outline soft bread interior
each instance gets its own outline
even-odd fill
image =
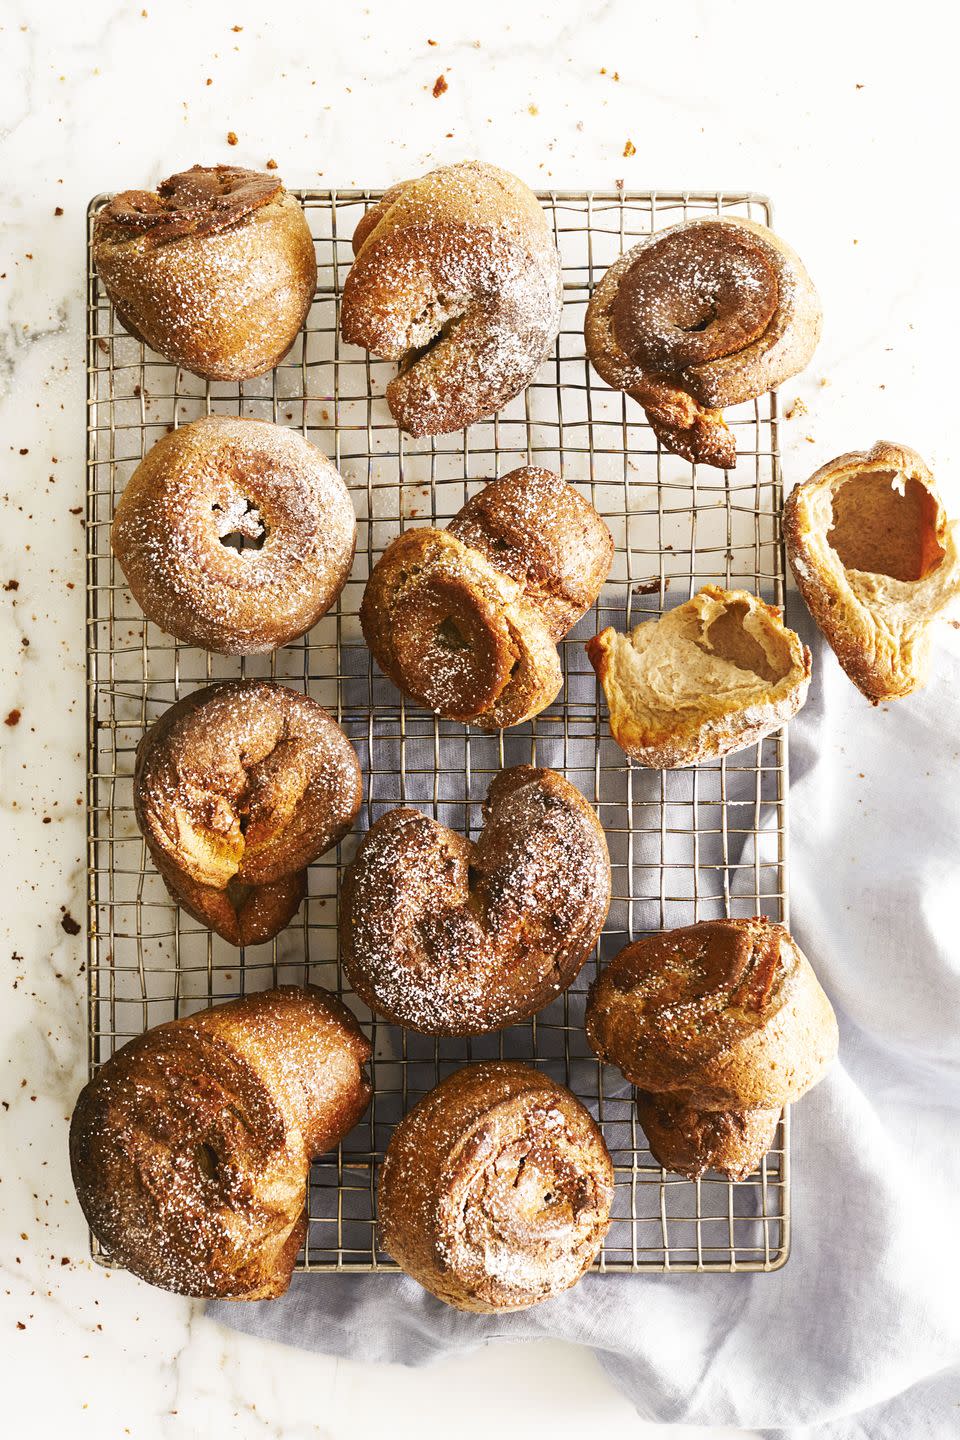
[[[607,688],[610,709],[625,708],[639,728],[655,732],[671,726],[678,710],[715,711],[718,702],[734,702],[738,708],[768,698],[777,687],[791,688],[805,673],[799,641],[791,647],[790,635],[755,598],[743,592],[704,591],[659,620],[638,625],[630,635],[612,635]]]
[[[937,538],[938,507],[935,498],[919,480],[894,471],[874,470],[852,476],[832,493],[832,525],[826,538],[845,569],[881,575],[900,581],[918,581],[938,567],[945,554]]]

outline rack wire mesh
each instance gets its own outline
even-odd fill
[[[771,222],[769,201],[755,194],[546,192],[540,196],[562,253],[565,303],[558,345],[527,391],[495,417],[461,433],[414,442],[397,431],[381,396],[394,369],[339,341],[338,309],[355,224],[378,191],[299,192],[315,238],[320,271],[316,297],[302,334],[286,359],[269,376],[240,384],[205,383],[157,357],[121,329],[90,263],[91,226],[105,196],[92,200],[88,215],[87,647],[88,667],[89,1060],[91,1073],[119,1046],[148,1027],[247,991],[308,979],[338,992],[365,1020],[372,1038],[374,1097],[367,1115],[338,1149],[312,1167],[304,1271],[383,1271],[394,1267],[376,1244],[375,1176],[392,1128],[407,1108],[451,1070],[471,1059],[525,1057],[571,1087],[599,1119],[617,1171],[614,1219],[596,1266],[601,1271],[744,1271],[777,1269],[789,1250],[789,1115],[758,1172],[739,1184],[711,1174],[694,1183],[664,1172],[648,1151],[627,1083],[591,1055],[581,1024],[586,991],[601,964],[634,937],[696,919],[763,913],[786,924],[786,740],[781,732],[724,761],[662,773],[632,766],[610,737],[583,641],[601,627],[654,618],[710,580],[784,603],[777,399],[774,394],[727,413],[737,435],[739,462],[734,471],[703,470],[661,451],[637,404],[603,385],[584,357],[583,318],[591,288],[621,251],[643,235],[686,217],[723,212]],[[337,964],[337,882],[363,831],[389,807],[408,802],[475,836],[488,783],[501,766],[542,763],[564,772],[597,807],[611,850],[614,900],[602,940],[572,988],[528,1023],[474,1040],[430,1039],[375,1021],[346,989]],[[175,642],[144,620],[113,559],[108,539],[115,503],[140,458],[166,430],[212,412],[248,415],[294,427],[332,455],[358,512],[358,559],[338,604],[305,638],[267,657],[241,660],[207,654]],[[535,721],[499,735],[483,734],[415,708],[380,674],[362,642],[357,615],[365,578],[387,543],[409,524],[444,525],[483,482],[528,462],[554,469],[583,488],[614,533],[617,557],[599,601],[562,645],[566,683],[559,699]],[[145,727],[178,697],[216,678],[262,675],[299,687],[330,708],[358,750],[366,799],[356,832],[310,867],[309,895],[292,925],[271,943],[239,953],[175,908],[150,863],[133,817],[131,784],[135,747]]]

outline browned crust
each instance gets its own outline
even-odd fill
[[[310,1159],[335,1146],[366,1109],[372,1091],[364,1070],[371,1047],[351,1014],[335,997],[318,988],[280,987],[156,1027],[119,1049],[80,1093],[70,1127],[72,1177],[85,1218],[113,1260],[149,1283],[184,1295],[237,1299],[270,1299],[285,1292],[306,1230],[306,1188]]]
[[[795,1100],[819,1080],[838,1051],[837,1021],[810,965],[785,928],[762,918],[704,921],[629,944],[614,959],[591,988],[585,1019],[587,1038],[602,1061],[616,1065],[638,1089],[675,1098],[696,1110],[778,1109]]]
[[[401,361],[400,373],[387,386],[386,397],[396,423],[414,436],[441,434],[467,426],[496,411],[526,387],[557,337],[562,306],[560,259],[543,211],[532,192],[519,179],[490,165],[471,161],[443,167],[394,187],[362,219],[353,238],[356,259],[345,283],[340,312],[342,338],[382,358]]]
[[[438,1298],[460,1310],[489,1313],[526,1309],[574,1285],[593,1261],[608,1227],[614,1182],[613,1166],[596,1122],[568,1090],[530,1067],[514,1061],[468,1065],[453,1073],[409,1111],[394,1132],[379,1177],[378,1200],[382,1245],[404,1270]]]
[[[110,543],[133,595],[149,620],[184,642],[223,654],[263,653],[276,649],[310,630],[337,599],[349,575],[356,544],[356,517],[346,486],[329,458],[297,433],[266,421],[211,414],[159,439],[136,468],[116,506]],[[240,549],[226,542],[240,533],[252,542]]]
[[[156,191],[126,191],[112,197],[97,215],[102,236],[108,234],[113,240],[121,240],[140,233],[147,235],[154,245],[163,245],[185,237],[209,235],[237,224],[277,197],[284,190],[279,177],[231,166],[204,167],[196,165],[159,183]]]
[[[523,466],[487,486],[466,503],[445,532],[427,527],[405,532],[392,542],[372,570],[359,611],[364,637],[382,671],[402,690],[434,713],[492,730],[519,724],[542,711],[559,694],[563,675],[556,643],[595,600],[612,563],[613,543],[609,531],[593,507],[572,487],[547,470]]]
[[[686,221],[649,236],[623,254],[599,282],[589,303],[585,320],[586,352],[604,381],[638,400],[662,445],[690,460],[719,468],[733,468],[736,463],[735,439],[722,417],[721,408],[755,398],[801,370],[810,360],[819,338],[822,314],[813,284],[795,252],[765,226],[733,215]]]
[[[636,1095],[637,1116],[646,1135],[653,1158],[666,1169],[696,1181],[709,1171],[716,1171],[735,1181],[743,1181],[756,1171],[773,1142],[781,1112],[779,1108],[736,1111],[706,1111],[690,1106],[681,1098],[638,1091]]]
[[[437,1035],[475,1035],[499,1029],[531,1016],[570,985],[594,947],[608,913],[611,893],[610,863],[604,834],[594,811],[573,784],[553,771],[520,766],[500,772],[491,786],[484,808],[484,828],[476,844],[407,807],[390,811],[373,825],[343,877],[340,911],[341,961],[354,992],[376,1013],[410,1029]]]
[[[561,640],[594,603],[610,570],[614,553],[613,536],[594,508],[578,490],[550,470],[525,465],[488,484],[468,500],[447,527],[449,533],[480,554],[495,568],[523,585],[525,598],[539,611],[554,642]]]
[[[794,653],[793,683],[779,697],[770,691],[743,707],[715,702],[705,693],[700,709],[675,712],[664,720],[661,728],[654,730],[639,722],[629,709],[612,698],[612,653],[622,636],[610,626],[585,643],[586,651],[607,698],[611,731],[616,742],[637,763],[652,768],[666,769],[693,765],[739,751],[756,744],[791,719],[805,703],[811,679],[811,652],[783,622],[779,609],[744,591],[726,591],[710,584],[697,593],[723,602],[742,601],[767,616],[778,631],[788,638]]]
[[[798,587],[812,616],[850,679],[874,705],[905,696],[926,684],[929,671],[932,625],[939,613],[960,591],[960,561],[956,540],[956,522],[949,520],[932,474],[920,456],[909,447],[880,440],[867,452],[848,452],[825,464],[808,480],[796,486],[784,504],[783,525],[786,551]],[[873,593],[854,586],[827,539],[831,500],[848,478],[878,470],[895,472],[924,486],[935,510],[933,536],[943,555],[935,587],[926,580],[871,586]]]
[[[121,322],[130,333],[170,361],[210,380],[244,380],[274,368],[292,346],[310,307],[316,286],[317,268],[313,241],[301,206],[275,176],[223,166],[195,167],[163,181],[156,192],[126,191],[112,199],[96,217],[93,240],[94,266]]]
[[[234,945],[263,943],[290,922],[306,890],[305,866],[339,841],[353,823],[363,797],[358,757],[344,733],[318,702],[274,682],[249,680],[219,683],[194,693],[171,707],[146,731],[138,746],[134,786],[134,812],[152,857],[178,904]]]

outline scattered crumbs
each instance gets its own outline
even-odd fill
[[[229,131],[226,137],[227,143],[232,146],[236,146],[238,143],[238,137],[236,133],[237,132]]]
[[[56,206],[53,213],[55,217],[61,217],[64,213],[64,209],[60,206]]]
[[[63,930],[69,935],[73,936],[80,933],[81,927],[66,907],[61,907],[62,913],[60,923]]]
[[[808,413],[808,408],[801,397],[796,397],[790,407],[785,413],[785,420],[792,420]]]
[[[438,98],[444,94],[449,88],[445,78],[441,73],[437,78],[433,86],[432,93],[434,98]]]
[[[266,161],[266,170],[276,170],[278,167],[278,163],[275,159],[271,158]]]
[[[636,148],[631,139],[628,138],[623,151],[624,158],[630,158],[636,154]]]
[[[4,722],[6,726],[13,728],[18,724],[21,718],[21,710],[18,708],[13,708],[7,715]]]

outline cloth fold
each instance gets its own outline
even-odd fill
[[[610,1377],[651,1421],[742,1427],[827,1440],[883,1440],[956,1433],[960,1384],[960,1236],[958,1232],[960,1081],[960,948],[956,915],[960,869],[960,642],[946,629],[928,689],[894,704],[872,708],[848,681],[797,602],[790,619],[814,650],[814,679],[808,703],[790,725],[790,927],[835,1005],[841,1029],[840,1059],[828,1076],[793,1112],[792,1255],[783,1270],[765,1275],[588,1276],[572,1291],[531,1311],[497,1318],[454,1313],[403,1276],[297,1276],[283,1301],[209,1306],[207,1314],[239,1330],[351,1359],[417,1364],[494,1339],[558,1338],[593,1347]]]

